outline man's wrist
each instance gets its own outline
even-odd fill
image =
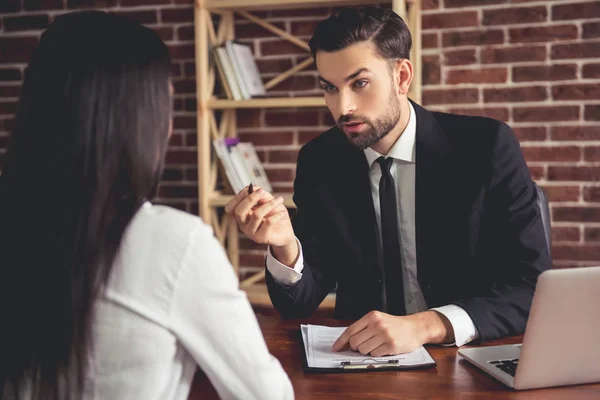
[[[423,338],[425,343],[435,344],[450,343],[454,341],[454,332],[451,324],[447,317],[436,311],[431,310],[421,313],[420,312],[421,329],[424,336]]]
[[[271,250],[273,255],[277,261],[291,268],[293,268],[298,258],[299,254],[299,250],[295,236],[290,242],[282,246],[271,246]]]

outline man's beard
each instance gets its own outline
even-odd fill
[[[372,146],[388,134],[398,124],[401,115],[399,99],[391,92],[390,99],[390,106],[385,113],[374,121],[372,121],[367,118],[352,114],[341,116],[338,120],[337,126],[343,131],[343,124],[354,121],[362,122],[366,125],[361,132],[350,133],[346,134],[348,141],[354,147],[363,150]]]

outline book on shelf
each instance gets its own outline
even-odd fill
[[[217,155],[221,161],[224,168],[225,174],[234,192],[237,193],[251,183],[260,187],[272,193],[272,186],[271,186],[262,164],[252,143],[248,142],[242,142],[237,138],[226,138],[224,139],[215,139],[213,143]]]
[[[262,81],[256,62],[249,45],[239,43],[235,41],[227,40],[224,45],[213,48],[211,52],[214,62],[216,68],[227,98],[237,100],[249,99],[255,97],[264,97],[266,94],[266,90]]]

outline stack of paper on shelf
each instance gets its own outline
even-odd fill
[[[236,194],[251,183],[267,191],[272,192],[272,188],[261,162],[252,143],[246,142],[241,142],[236,138],[228,138],[224,139],[215,139],[213,142],[216,152],[223,165],[227,178]]]
[[[222,46],[216,47],[212,49],[212,53],[216,68],[226,95],[230,99],[237,100],[241,100],[264,96],[266,95],[266,91],[250,46],[229,40]]]

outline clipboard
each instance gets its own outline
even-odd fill
[[[416,366],[412,365],[394,365],[388,362],[380,363],[348,364],[350,365],[339,366],[341,368],[321,368],[309,367],[305,348],[301,330],[299,330],[297,335],[301,345],[303,369],[306,373],[326,374],[333,373],[351,373],[364,372],[387,371],[413,370],[422,369],[426,369],[434,367],[437,365],[434,361],[431,363],[420,364]]]

